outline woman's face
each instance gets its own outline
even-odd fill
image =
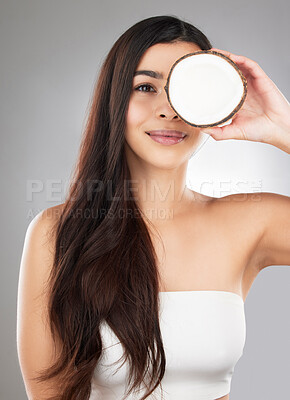
[[[176,43],[159,43],[149,48],[143,55],[135,71],[147,70],[152,71],[162,76],[157,78],[143,74],[134,76],[131,95],[127,112],[125,138],[125,150],[127,158],[133,165],[140,160],[160,168],[174,168],[183,163],[189,160],[192,154],[196,149],[200,143],[202,135],[199,128],[192,127],[181,120],[169,104],[164,87],[171,67],[175,61],[184,55],[201,49],[193,43],[181,42]],[[169,146],[156,142],[146,133],[155,130],[167,130],[166,129],[184,132],[187,136],[180,142]]]

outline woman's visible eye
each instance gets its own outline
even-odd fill
[[[144,88],[144,87],[153,89],[155,91],[153,87],[151,85],[147,84],[143,84],[138,86],[133,90],[144,92],[144,90],[139,90],[139,88]],[[146,89],[145,92],[147,92]]]

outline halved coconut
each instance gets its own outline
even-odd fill
[[[183,120],[189,125],[202,128],[229,124],[231,119],[239,110],[242,106],[245,100],[247,92],[247,83],[246,79],[236,64],[229,58],[219,52],[208,50],[205,50],[187,54],[176,61],[172,66],[168,76],[165,88],[170,105],[179,116]]]

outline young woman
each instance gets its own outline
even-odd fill
[[[18,300],[18,348],[20,364],[29,399],[94,400],[113,399],[228,400],[232,374],[236,363],[242,354],[245,340],[244,302],[256,276],[266,265],[290,265],[290,197],[269,193],[235,194],[220,198],[213,198],[190,190],[185,185],[188,160],[200,144],[201,130],[188,125],[178,117],[168,103],[164,87],[171,66],[180,57],[194,51],[212,49],[211,44],[204,34],[190,24],[172,16],[158,16],[143,20],[131,27],[116,41],[103,64],[95,90],[73,179],[65,203],[40,212],[33,220],[27,229],[20,270]],[[216,140],[232,139],[256,141],[270,144],[290,154],[290,106],[286,99],[257,63],[245,57],[214,49],[225,54],[238,64],[248,81],[248,94],[244,105],[230,125],[206,131]],[[182,142],[166,146],[151,137],[164,134],[186,134]]]

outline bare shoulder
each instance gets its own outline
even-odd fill
[[[242,204],[247,206],[251,208],[256,211],[261,210],[261,207],[269,207],[271,210],[273,206],[275,207],[279,205],[283,205],[283,203],[289,205],[290,198],[287,196],[279,194],[268,192],[258,192],[254,193],[243,193],[233,194],[223,197],[214,199],[219,203]]]
[[[30,224],[34,226],[35,225],[39,226],[44,225],[48,225],[53,224],[57,221],[58,221],[63,211],[65,204],[66,203],[64,203],[45,209],[37,214],[33,219]]]
[[[263,200],[264,193],[258,192],[260,193],[241,193],[233,194],[219,198],[214,198],[213,202],[216,208],[216,212],[224,216],[224,213],[229,213],[232,218],[235,217],[239,220],[241,216],[249,215],[249,213],[257,212]]]
[[[264,214],[261,209],[261,203],[263,203],[263,193],[239,193],[217,198],[202,195],[198,198],[197,214],[201,215],[201,223],[206,226],[207,231],[211,230],[215,232],[216,241],[222,245],[226,240],[233,250],[233,254],[236,254],[241,259],[242,255],[245,262],[250,257],[251,253],[263,236],[264,230]],[[235,248],[238,244],[238,249]],[[196,219],[196,212],[194,216]]]
[[[223,221],[226,227],[235,231],[234,236],[244,243],[249,255],[248,265],[260,270],[269,265],[290,265],[290,197],[274,193],[264,192],[257,193],[250,193],[234,194],[221,198],[215,200],[215,213],[216,217]]]
[[[27,228],[25,238],[25,242],[29,241],[31,247],[32,245],[41,251],[45,245],[48,249],[53,246],[55,229],[63,210],[64,203],[59,205],[47,208],[38,213],[30,222]]]
[[[220,198],[214,200],[213,205],[213,214],[218,226],[222,229],[222,233],[228,238],[230,246],[233,250],[234,265],[239,265],[240,271],[244,274],[247,270],[251,270],[256,274],[266,262],[264,250],[259,245],[263,237],[265,229],[264,216],[261,205],[263,202],[263,193],[240,193],[238,194],[233,194]]]
[[[57,223],[63,209],[64,203],[56,206],[48,208],[40,212],[32,219],[27,228],[25,236],[21,262],[20,274],[20,278],[29,274],[34,281],[39,279],[38,283],[43,282],[47,278],[53,262],[55,242],[55,235]]]
[[[53,263],[55,251],[55,236],[57,224],[63,208],[63,204],[48,208],[40,212],[32,219],[27,228],[25,235],[20,267],[19,284],[19,290],[22,296],[23,288],[28,286],[24,282],[29,281],[39,288],[44,288],[48,279]]]
[[[243,193],[233,194],[220,198],[216,198],[213,202],[213,206],[215,217],[224,224],[225,229],[228,229],[235,233],[235,237],[242,234],[247,240],[247,244],[253,243],[255,246],[261,239],[264,232],[264,222],[263,224],[264,216],[261,207],[264,197],[264,193]]]
[[[253,215],[261,210],[260,205],[265,202],[265,197],[263,196],[267,193],[243,193],[233,194],[226,196],[218,198],[204,195],[199,193],[194,192],[194,197],[198,204],[206,206],[207,210],[210,214],[211,218],[216,218],[216,223],[219,220],[223,220],[225,226],[230,226],[231,223],[242,223],[241,218],[247,218],[247,216],[250,220]]]

